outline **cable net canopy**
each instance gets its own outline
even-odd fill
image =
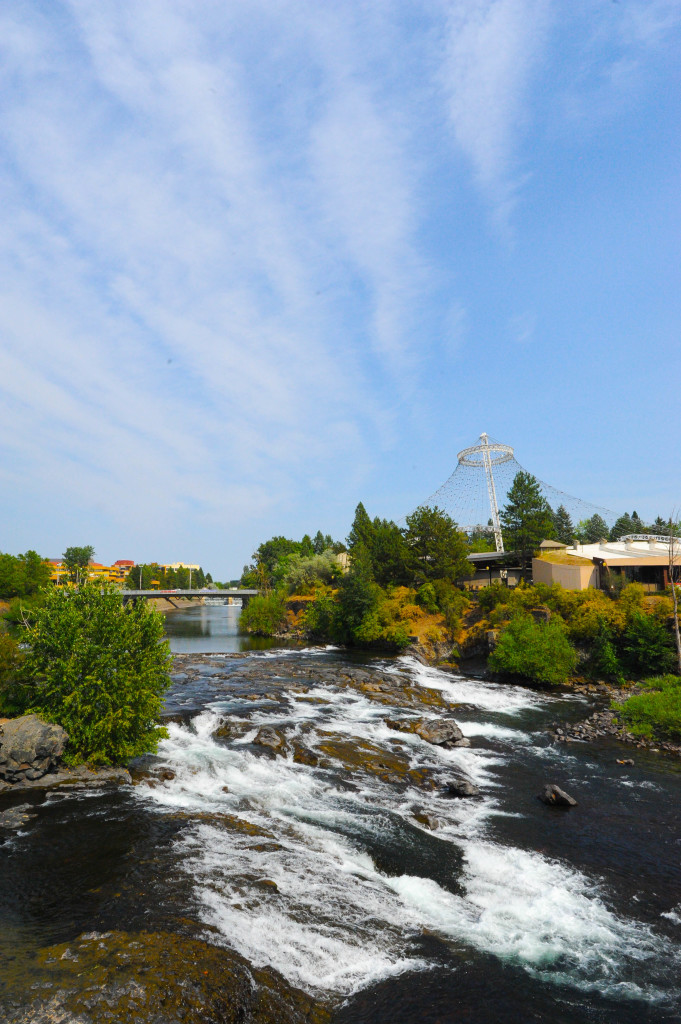
[[[515,457],[513,448],[483,434],[484,442],[462,450],[458,455],[457,466],[446,482],[422,504],[442,508],[464,531],[493,530],[493,519],[486,461],[492,477],[498,507],[502,511],[516,474],[521,471],[527,472]],[[617,513],[566,493],[535,477],[542,494],[554,512],[562,505],[568,513],[574,525],[597,514],[611,527],[617,518]]]

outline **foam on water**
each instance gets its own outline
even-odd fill
[[[184,809],[196,822],[178,841],[183,866],[192,878],[202,919],[255,965],[272,965],[291,982],[310,991],[346,995],[390,975],[427,966],[417,948],[417,936],[426,931],[459,948],[473,948],[517,964],[538,977],[617,996],[655,999],[658,963],[667,970],[675,955],[670,944],[636,921],[620,918],[609,909],[603,892],[583,874],[541,854],[495,845],[486,836],[486,821],[495,810],[493,768],[505,756],[472,747],[446,750],[386,726],[385,717],[414,717],[414,711],[383,706],[354,690],[324,685],[306,693],[287,692],[285,703],[253,702],[247,710],[251,728],[242,738],[221,744],[212,737],[229,701],[218,702],[186,726],[173,723],[159,753],[176,775],[151,787],[137,787],[136,793],[160,809]],[[289,738],[297,734],[309,749],[330,736],[365,741],[408,758],[411,767],[463,774],[483,787],[483,800],[448,800],[441,791],[392,785],[367,773],[324,770],[256,753],[249,744],[261,724],[284,727]],[[463,875],[450,879],[384,873],[369,854],[391,835],[398,844],[415,831],[415,805],[436,816],[441,827],[424,842],[442,844],[441,863],[458,864],[457,855],[463,854]],[[498,698],[489,685],[439,674],[440,689],[453,688],[458,699],[494,712],[522,709],[546,699],[518,688],[502,688]],[[464,725],[465,731],[515,745],[531,741],[527,734],[483,722]],[[678,907],[665,915],[675,924]],[[430,686],[433,670],[423,670]],[[412,670],[421,679],[422,665]]]
[[[385,668],[386,672],[407,671],[418,685],[439,690],[453,703],[470,703],[483,710],[511,715],[529,709],[540,707],[556,699],[549,695],[536,693],[526,688],[507,684],[502,686],[441,671],[435,667],[423,665],[412,656],[405,655],[392,665],[388,664]],[[569,696],[561,695],[561,700],[568,699],[581,700],[579,696]]]

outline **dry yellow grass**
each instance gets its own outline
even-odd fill
[[[563,551],[552,551],[537,555],[538,559],[549,563],[569,565],[590,565],[594,564],[589,559],[578,556],[569,554]]]

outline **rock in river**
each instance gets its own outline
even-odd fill
[[[577,805],[577,801],[558,786],[551,784],[547,784],[538,796],[541,801],[550,806],[571,807]]]
[[[456,722],[452,719],[434,719],[430,720],[422,720],[414,727],[414,732],[426,741],[432,744],[448,747],[459,746],[464,738],[462,731]]]
[[[480,792],[478,787],[466,780],[458,780],[447,783],[445,790],[445,795],[460,798],[467,798],[479,796]]]
[[[4,722],[0,727],[0,778],[8,783],[14,783],[37,780],[50,770],[58,761],[68,740],[68,735],[64,729],[58,725],[44,723],[37,715],[32,714]]]
[[[258,731],[253,741],[254,744],[268,748],[274,753],[284,753],[286,750],[286,741],[284,735],[272,727],[266,726],[262,726]]]

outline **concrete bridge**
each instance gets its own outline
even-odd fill
[[[228,604],[230,598],[240,598],[244,607],[250,598],[258,595],[260,591],[256,589],[245,588],[223,589],[207,589],[179,589],[169,590],[153,589],[149,590],[141,589],[125,589],[121,591],[124,602],[128,600],[155,598],[164,598],[172,603],[173,599],[186,598],[190,599],[201,598],[211,598]]]

